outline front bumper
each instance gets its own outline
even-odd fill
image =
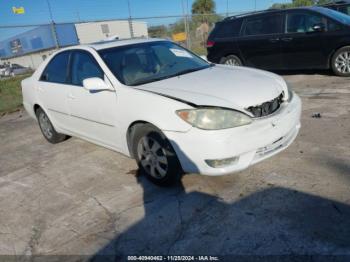
[[[283,103],[280,109],[275,113],[268,117],[255,120],[249,125],[228,129],[211,131],[192,128],[186,133],[169,131],[163,131],[171,143],[176,152],[183,169],[187,173],[198,173],[206,175],[224,175],[242,170],[253,164],[257,163],[267,158],[272,156],[285,149],[293,142],[297,135],[300,128],[301,102],[300,98],[295,94],[292,101]],[[223,159],[232,157],[239,157],[238,161],[228,166],[217,168],[213,168],[206,164],[205,160],[212,159]]]

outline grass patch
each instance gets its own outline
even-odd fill
[[[21,82],[24,78],[30,77],[30,73],[25,75],[19,76],[0,80],[0,115],[18,110],[22,105],[22,101]]]

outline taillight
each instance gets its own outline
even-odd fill
[[[207,43],[207,45],[205,46],[209,47],[213,47],[215,44],[215,42],[213,41],[208,40]]]

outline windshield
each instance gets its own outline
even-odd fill
[[[329,17],[334,19],[335,20],[344,24],[350,25],[350,16],[345,14],[331,9],[319,7],[315,7],[316,10],[321,13]]]
[[[109,68],[118,79],[121,82],[126,85],[133,86],[144,84],[200,70],[211,66],[212,65],[183,48],[171,42],[165,41],[158,41],[139,44],[123,46],[101,50],[98,52]]]

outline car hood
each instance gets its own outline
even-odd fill
[[[142,90],[155,93],[194,104],[197,106],[213,106],[230,108],[244,111],[247,107],[258,105],[271,100],[279,96],[283,91],[287,94],[287,86],[284,80],[279,76],[265,71],[243,67],[235,67],[229,66],[217,65],[206,69],[183,75],[134,87]]]

